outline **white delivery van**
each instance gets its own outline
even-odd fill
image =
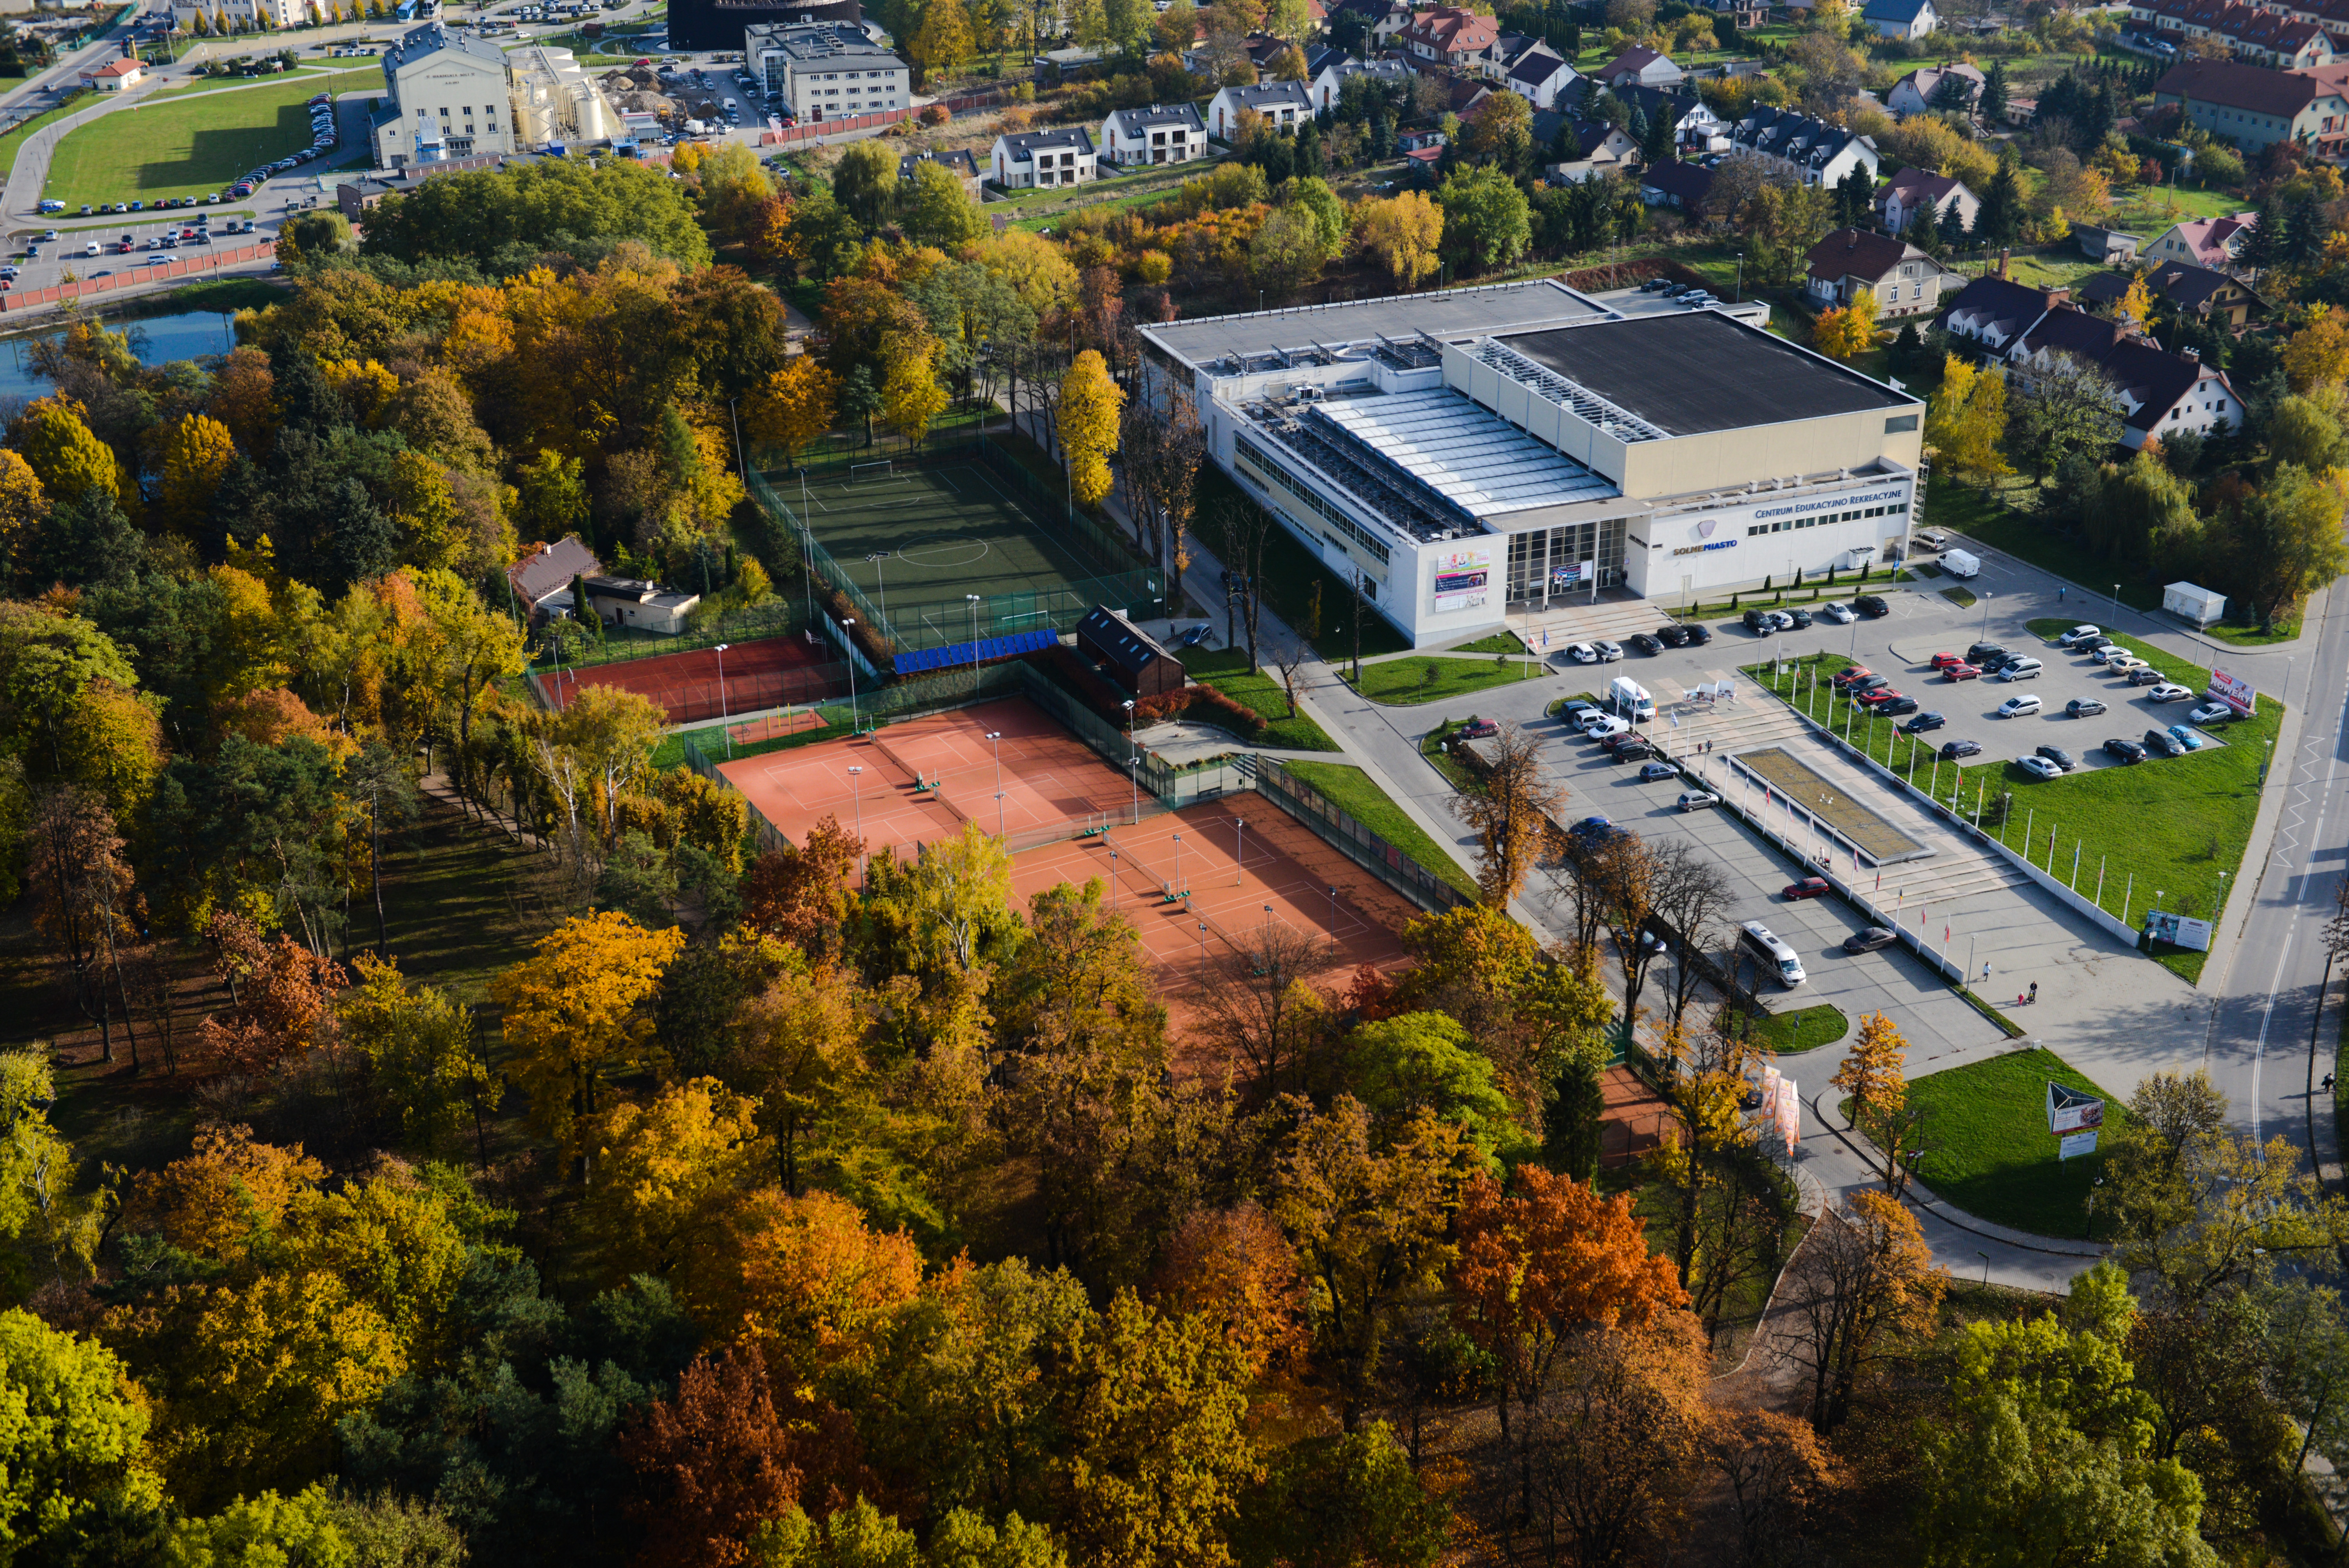
[[[1982,563],[1979,558],[1963,550],[1952,548],[1945,551],[1940,557],[1940,565],[1946,573],[1958,578],[1971,578],[1980,574]]]
[[[1792,948],[1758,922],[1748,922],[1740,926],[1742,938],[1777,975],[1782,983],[1789,988],[1804,984],[1806,976],[1799,959]]]
[[[1609,694],[1611,707],[1620,715],[1635,721],[1651,720],[1655,714],[1654,703],[1650,694],[1635,681],[1627,676],[1617,676],[1611,682]]]

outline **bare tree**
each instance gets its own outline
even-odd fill
[[[1284,1091],[1303,1091],[1307,1068],[1330,1014],[1306,983],[1306,977],[1329,965],[1330,954],[1322,937],[1268,922],[1251,925],[1202,977],[1197,999],[1207,1034],[1248,1070],[1261,1097],[1268,1101]]]
[[[46,792],[37,802],[30,832],[31,860],[27,880],[36,898],[36,921],[65,963],[67,987],[82,1014],[100,1028],[103,1060],[114,1061],[113,1020],[119,993],[136,1068],[137,1041],[130,1026],[119,956],[119,944],[131,936],[132,876],[122,858],[124,845],[109,810],[94,793],[69,785]]]
[[[1241,499],[1226,502],[1216,510],[1225,564],[1232,590],[1237,593],[1241,630],[1245,634],[1251,675],[1260,674],[1259,640],[1263,556],[1273,527],[1271,515],[1250,501]]]
[[[1303,666],[1311,658],[1312,649],[1301,638],[1283,637],[1271,648],[1271,660],[1283,686],[1287,700],[1288,718],[1298,716],[1298,676]]]
[[[1671,1026],[1680,1027],[1704,969],[1702,955],[1718,946],[1727,934],[1733,894],[1721,863],[1683,839],[1650,851],[1654,869],[1651,896],[1656,918],[1670,930],[1677,950],[1668,983]]]
[[[1948,1279],[1946,1271],[1933,1264],[1913,1217],[1896,1201],[1875,1191],[1861,1191],[1845,1211],[1831,1211],[1812,1227],[1782,1285],[1786,1310],[1776,1341],[1779,1357],[1808,1384],[1808,1418],[1816,1431],[1829,1433],[1847,1418],[1858,1377],[1867,1367],[1884,1359],[1900,1336],[1930,1329]]]
[[[1568,908],[1573,919],[1574,931],[1568,947],[1596,952],[1603,918],[1607,870],[1604,861],[1612,848],[1612,841],[1595,845],[1552,827],[1545,836],[1542,866],[1555,898]]]
[[[1641,838],[1624,833],[1616,835],[1604,862],[1608,872],[1602,882],[1601,915],[1615,944],[1624,984],[1624,1016],[1628,1026],[1639,1017],[1638,1002],[1649,967],[1661,949],[1648,931],[1658,873],[1655,853]]]
[[[1551,830],[1549,815],[1563,807],[1568,792],[1544,777],[1537,740],[1515,723],[1503,723],[1490,743],[1481,789],[1454,796],[1453,812],[1479,835],[1479,882],[1485,903],[1499,909],[1517,895],[1540,858]]]
[[[1179,583],[1189,561],[1187,537],[1194,520],[1198,470],[1206,453],[1205,432],[1188,394],[1143,361],[1121,415],[1119,482],[1134,529],[1137,549],[1147,559],[1170,573],[1169,604],[1179,603]]]
[[[1735,1562],[1752,1568],[1809,1560],[1803,1547],[1809,1511],[1838,1482],[1835,1461],[1808,1428],[1774,1410],[1723,1410],[1715,1415],[1701,1445],[1702,1463],[1723,1483],[1731,1503],[1736,1538]]]

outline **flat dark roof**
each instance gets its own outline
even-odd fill
[[[1640,317],[1522,334],[1501,340],[1509,347],[1675,437],[1882,408],[1911,407],[1920,400],[1800,351],[1775,336],[1710,310]]]

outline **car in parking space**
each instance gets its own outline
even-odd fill
[[[2069,717],[2078,718],[2102,715],[2107,711],[2106,704],[2098,699],[2088,697],[2073,699],[2066,703],[2065,711]]]
[[[1678,648],[1687,645],[1690,640],[1688,628],[1678,624],[1669,623],[1657,628],[1653,636],[1665,647]]]
[[[1892,717],[1913,714],[1919,711],[1921,705],[1913,697],[1897,696],[1874,707],[1874,712],[1880,717]]]
[[[1855,700],[1872,708],[1879,708],[1883,705],[1900,699],[1905,695],[1888,686],[1856,694]]]
[[[1621,660],[1624,656],[1624,651],[1620,645],[1611,641],[1601,640],[1595,644],[1599,662],[1613,662]]]
[[[1953,683],[1980,678],[1983,672],[1979,665],[1961,661],[1941,667],[1944,679]]]
[[[1683,812],[1718,806],[1722,798],[1716,793],[1701,790],[1682,791],[1677,798],[1677,808]]]
[[[2184,724],[2178,724],[2168,727],[2167,733],[2188,751],[2199,750],[2207,743],[2204,738]]]
[[[2076,761],[2070,753],[2061,747],[2054,745],[2042,745],[2035,748],[2036,756],[2052,763],[2061,771],[2067,772],[2074,770],[2077,766]]]
[[[1998,673],[2002,681],[2012,682],[2037,678],[2042,673],[2044,667],[2041,661],[2026,657],[2013,660],[2003,665]]]
[[[2126,684],[2131,686],[2148,686],[2166,684],[2166,678],[2161,672],[2148,665],[2139,665],[2127,670]]]
[[[1831,686],[1839,689],[1848,686],[1853,682],[1868,678],[1874,674],[1868,667],[1854,664],[1836,672],[1830,678]]]
[[[1847,605],[1839,603],[1832,603],[1824,606],[1819,613],[1820,616],[1836,624],[1849,624],[1857,618],[1856,613]]]
[[[1599,650],[1595,645],[1586,642],[1569,645],[1565,651],[1568,658],[1578,664],[1595,664],[1599,662],[1600,656]]]
[[[2122,765],[2133,765],[2145,760],[2146,750],[2143,746],[2124,738],[2111,738],[2103,743],[2102,749]]]
[[[2231,721],[2238,716],[2231,707],[2222,703],[2210,703],[2194,709],[2188,715],[2188,722],[2199,727]]]
[[[1853,603],[1853,608],[1862,615],[1871,618],[1878,618],[1889,614],[1889,603],[1879,595],[1868,594],[1856,597]]]
[[[1979,662],[1985,674],[1994,675],[2001,673],[2023,661],[2023,655],[2008,651],[2002,651]]]
[[[1768,613],[1758,609],[1747,609],[1742,618],[1744,625],[1754,635],[1765,637],[1774,634],[1778,628],[1776,619]]]
[[[1690,645],[1701,646],[1709,645],[1713,635],[1709,627],[1700,624],[1690,624],[1682,628],[1685,632]]]
[[[2117,645],[2111,638],[2099,635],[2083,640],[2072,645],[2071,651],[2076,654],[2093,655],[2105,649]]]
[[[1568,830],[1573,836],[1588,840],[1603,840],[1614,836],[1618,831],[1610,819],[1603,815],[1592,815],[1577,821]]]
[[[1658,639],[1647,634],[1632,634],[1625,642],[1629,647],[1647,656],[1651,656],[1661,654],[1663,645]]]
[[[2146,694],[2149,701],[2159,703],[2189,700],[2195,696],[2190,689],[2183,686],[2166,682],[2155,686]]]
[[[1616,753],[1630,746],[1647,744],[1646,738],[1627,728],[1621,731],[1610,732],[1600,738],[1599,744],[1601,750],[1610,753]]]
[[[1933,655],[1929,661],[1930,667],[1937,671],[1944,670],[1951,665],[1967,662],[1959,655],[1948,652],[1940,652]]]
[[[1602,741],[1628,732],[1630,727],[1629,721],[1617,715],[1601,713],[1588,718],[1582,727],[1586,738]]]
[[[1611,748],[1613,761],[1618,763],[1651,758],[1656,755],[1655,748],[1644,738],[1634,735],[1623,738],[1622,743]]]
[[[1809,876],[1789,884],[1782,890],[1782,896],[1789,902],[1805,900],[1824,896],[1832,891],[1830,884],[1822,877]]]
[[[2093,624],[2082,624],[2061,634],[2057,639],[2058,645],[2068,649],[2075,646],[2078,643],[2101,634],[2101,628]]]
[[[1978,642],[1968,648],[1965,656],[1965,661],[1980,665],[1985,665],[1993,659],[2002,655],[2006,651],[2002,645],[1985,642]]]
[[[1980,755],[1983,748],[1981,743],[1969,739],[1957,739],[1943,744],[1940,750],[1940,756],[1944,760],[1956,760]]]
[[[1789,620],[1792,629],[1809,629],[1814,624],[1813,617],[1806,609],[1794,608],[1781,613]]]
[[[1565,700],[1558,716],[1568,726],[1579,727],[1588,718],[1604,712],[1595,702],[1581,697]]]
[[[1843,950],[1848,954],[1861,954],[1878,950],[1895,944],[1899,939],[1896,933],[1887,928],[1871,925],[1847,937],[1843,944]]]
[[[1658,760],[1645,763],[1640,770],[1639,778],[1641,782],[1647,782],[1678,778],[1678,772],[1670,764]]]
[[[1462,726],[1458,733],[1464,738],[1481,738],[1492,737],[1498,733],[1498,724],[1494,720],[1473,719]]]
[[[2111,669],[2126,669],[2143,664],[2135,655],[2116,644],[2098,649],[2093,656],[2094,662]]]
[[[2002,718],[2009,718],[2034,714],[2041,711],[2042,700],[2036,695],[2023,695],[2011,697],[2002,703],[1996,712],[1996,716]]]
[[[2148,728],[2144,734],[2143,744],[2148,755],[2156,754],[2168,758],[2184,755],[2189,748],[2171,736],[2168,731],[2158,728]]]
[[[1945,716],[1938,712],[1925,711],[1916,715],[1899,727],[1905,732],[1913,735],[1930,732],[1945,727],[1947,722]]]
[[[2034,755],[2016,758],[2017,764],[2035,777],[2044,779],[2052,779],[2062,777],[2062,769],[2046,758]]]

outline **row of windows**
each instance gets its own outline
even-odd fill
[[[1289,475],[1283,468],[1243,438],[1236,438],[1236,448],[1243,472],[1261,482],[1275,483],[1343,531],[1347,537],[1382,565],[1390,562],[1391,547]]]
[[[1839,514],[1819,514],[1812,517],[1777,520],[1773,522],[1751,525],[1747,528],[1747,538],[1776,532],[1878,517],[1898,510],[1886,505],[1844,511]]]

